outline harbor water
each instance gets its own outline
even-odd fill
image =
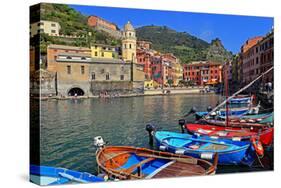
[[[41,101],[41,105],[40,154],[41,165],[60,167],[97,174],[97,170],[93,140],[94,136],[102,136],[104,140],[108,142],[108,145],[126,145],[140,147],[153,148],[149,144],[148,134],[145,130],[146,123],[153,123],[159,129],[181,132],[178,122],[194,105],[199,110],[205,110],[210,105],[214,107],[220,99],[220,95],[210,94],[192,95],[149,96],[122,98],[77,99],[63,100],[55,100]],[[219,166],[217,173],[264,170],[257,162],[256,167],[252,168],[241,166]],[[273,169],[272,152],[267,152],[268,154],[262,160],[266,170]],[[193,116],[188,118],[190,121],[194,120]]]

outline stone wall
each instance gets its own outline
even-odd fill
[[[55,74],[41,69],[41,70],[36,71],[31,73],[30,78],[30,95],[35,97],[39,97],[39,96],[43,97],[54,96],[56,95],[56,88],[55,81],[56,83],[56,78]]]
[[[130,81],[131,79],[131,64],[129,63],[122,63],[124,64],[116,63],[110,63],[112,64],[106,63],[98,63],[94,64],[91,64],[89,68],[89,74],[92,81],[92,75],[94,72],[95,76],[95,81],[105,81],[106,79],[106,75],[108,72],[109,76],[109,80],[107,81]],[[123,75],[123,80],[121,80],[121,75]]]
[[[90,85],[89,81],[64,81],[58,80],[57,83],[57,87],[58,95],[59,97],[63,97],[68,96],[69,91],[73,88],[79,88],[83,90],[84,92],[84,96],[92,96],[92,93],[90,91]]]
[[[93,95],[98,95],[102,93],[102,92],[106,92],[109,94],[128,94],[133,93],[133,85],[131,81],[92,81],[91,84],[91,89],[90,89]]]

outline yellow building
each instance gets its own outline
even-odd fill
[[[122,46],[122,57],[124,61],[136,62],[136,43],[137,39],[136,37],[135,30],[129,21],[128,22],[124,27],[123,35]]]
[[[93,46],[91,46],[91,57],[96,58],[106,58],[111,59],[118,58],[118,53],[115,47],[107,45],[100,44],[96,44]]]
[[[144,82],[144,87],[147,88],[155,88],[159,87],[159,85],[156,81],[152,80],[147,80],[145,81]]]
[[[60,24],[57,22],[42,20],[38,21],[40,22],[35,22],[31,24],[30,25],[30,37],[34,37],[32,36],[36,35],[40,33],[44,33],[47,34],[51,36],[59,36],[59,32],[61,28]]]
[[[174,85],[178,86],[177,85],[179,84],[180,80],[183,80],[183,70],[182,65],[178,62],[176,63],[175,64],[174,68],[175,70]]]

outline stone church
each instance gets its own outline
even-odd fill
[[[124,27],[122,34],[122,42],[121,53],[118,53],[119,48],[116,46],[112,46],[101,44],[96,44],[90,48],[69,46],[52,44],[47,47],[47,66],[46,70],[52,75],[54,75],[54,79],[50,79],[52,83],[48,84],[53,87],[48,90],[41,91],[41,95],[56,96],[64,97],[69,96],[96,96],[105,93],[109,95],[135,94],[139,94],[143,93],[144,88],[144,77],[143,66],[137,63],[136,52],[136,43],[137,39],[135,30],[129,21]]]

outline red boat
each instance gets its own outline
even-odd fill
[[[240,140],[248,140],[252,138],[255,138],[259,140],[264,146],[268,146],[272,144],[273,140],[273,128],[271,127],[259,127],[261,128],[255,127],[250,128],[232,127],[222,127],[210,125],[194,124],[186,124],[185,127],[187,130],[189,132],[196,135],[202,135],[209,136],[215,138],[225,138],[239,141]]]

